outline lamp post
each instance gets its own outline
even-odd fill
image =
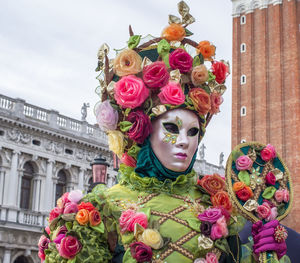
[[[106,184],[107,182],[107,167],[109,167],[109,165],[106,161],[106,159],[101,157],[101,155],[97,155],[94,160],[91,164],[92,168],[93,180],[93,185],[100,184]]]

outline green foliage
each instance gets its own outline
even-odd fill
[[[138,46],[139,42],[140,44],[141,35],[135,35],[130,37],[128,43],[127,41],[128,45],[128,48],[133,49]]]
[[[120,129],[122,132],[126,132],[131,128],[133,124],[131,122],[127,121],[123,121],[121,122],[120,123]]]

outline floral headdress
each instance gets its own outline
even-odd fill
[[[216,47],[208,41],[195,42],[187,37],[193,35],[186,27],[195,21],[194,17],[189,13],[189,6],[182,0],[177,6],[182,19],[173,15],[169,15],[169,24],[163,31],[160,37],[155,38],[151,36],[144,38],[134,34],[130,25],[129,28],[130,37],[128,42],[128,47],[118,51],[115,59],[108,59],[109,47],[104,43],[98,51],[98,66],[95,70],[100,72],[97,78],[101,84],[95,91],[100,97],[100,102],[96,104],[95,109],[96,118],[100,128],[107,132],[110,150],[119,156],[126,165],[134,167],[139,147],[152,131],[150,120],[157,117],[167,111],[176,108],[185,108],[193,111],[199,116],[200,124],[200,139],[204,136],[205,130],[213,115],[219,112],[219,107],[223,100],[222,96],[226,89],[224,82],[229,73],[229,66],[227,62],[214,60]],[[211,68],[207,69],[206,64],[211,62]],[[195,52],[195,56],[190,55]]]

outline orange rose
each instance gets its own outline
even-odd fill
[[[208,79],[209,78],[208,71],[205,65],[203,64],[198,66],[197,66],[193,68],[191,75],[191,79],[194,86],[198,86],[206,82]]]
[[[236,192],[242,189],[246,186],[244,182],[238,181],[240,182],[236,182],[233,184],[233,188],[234,192]]]
[[[213,195],[220,191],[225,190],[225,182],[218,174],[214,174],[212,175],[207,175],[202,178],[198,183],[200,185],[211,195]]]
[[[227,211],[231,212],[232,208],[232,205],[228,195],[227,192],[223,191],[220,191],[215,194],[216,195],[211,196],[211,201],[214,207],[218,207],[220,206],[227,210]]]
[[[91,226],[96,226],[100,224],[101,222],[101,216],[99,212],[100,211],[94,210],[90,212],[89,213],[89,221]]]
[[[197,49],[198,53],[201,53],[203,56],[205,60],[212,60],[211,57],[215,55],[215,46],[213,45],[208,41],[202,41],[198,44]]]
[[[189,96],[192,101],[195,108],[197,112],[201,115],[205,115],[210,109],[211,108],[210,95],[200,88],[194,88],[189,91]]]
[[[131,49],[126,49],[119,53],[116,58],[115,58],[113,67],[116,74],[121,77],[123,76],[136,74],[141,71],[141,69],[142,59],[138,53]]]
[[[163,30],[162,34],[162,38],[163,38],[169,41],[182,41],[186,34],[185,30],[182,25],[174,23],[172,23]]]
[[[76,219],[79,224],[82,225],[86,225],[89,221],[89,211],[85,209],[82,209],[78,211],[76,215]]]

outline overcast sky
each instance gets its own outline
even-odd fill
[[[40,0],[16,0],[14,1],[0,1],[0,93],[9,97],[25,99],[29,103],[48,109],[54,109],[67,116],[77,119],[81,118],[80,110],[83,102],[89,102],[91,106],[88,111],[88,123],[95,123],[93,108],[98,99],[94,91],[98,84],[96,79],[97,51],[101,44],[105,42],[111,47],[110,58],[115,58],[113,48],[119,49],[125,47],[129,37],[127,25],[131,24],[135,34],[160,36],[162,30],[168,23],[168,15],[172,14],[178,16],[176,0],[153,0],[149,1],[131,0],[112,0],[108,1],[100,0],[54,0],[50,1]],[[196,18],[196,22],[187,28],[195,34],[191,38],[196,41],[209,40],[217,46],[216,58],[231,61],[232,33],[231,0],[185,0],[191,9],[190,13]],[[218,164],[220,152],[225,152],[225,161],[231,149],[231,76],[226,81],[227,89],[220,113],[214,117],[209,126],[203,141],[207,147],[205,158],[210,162]]]

